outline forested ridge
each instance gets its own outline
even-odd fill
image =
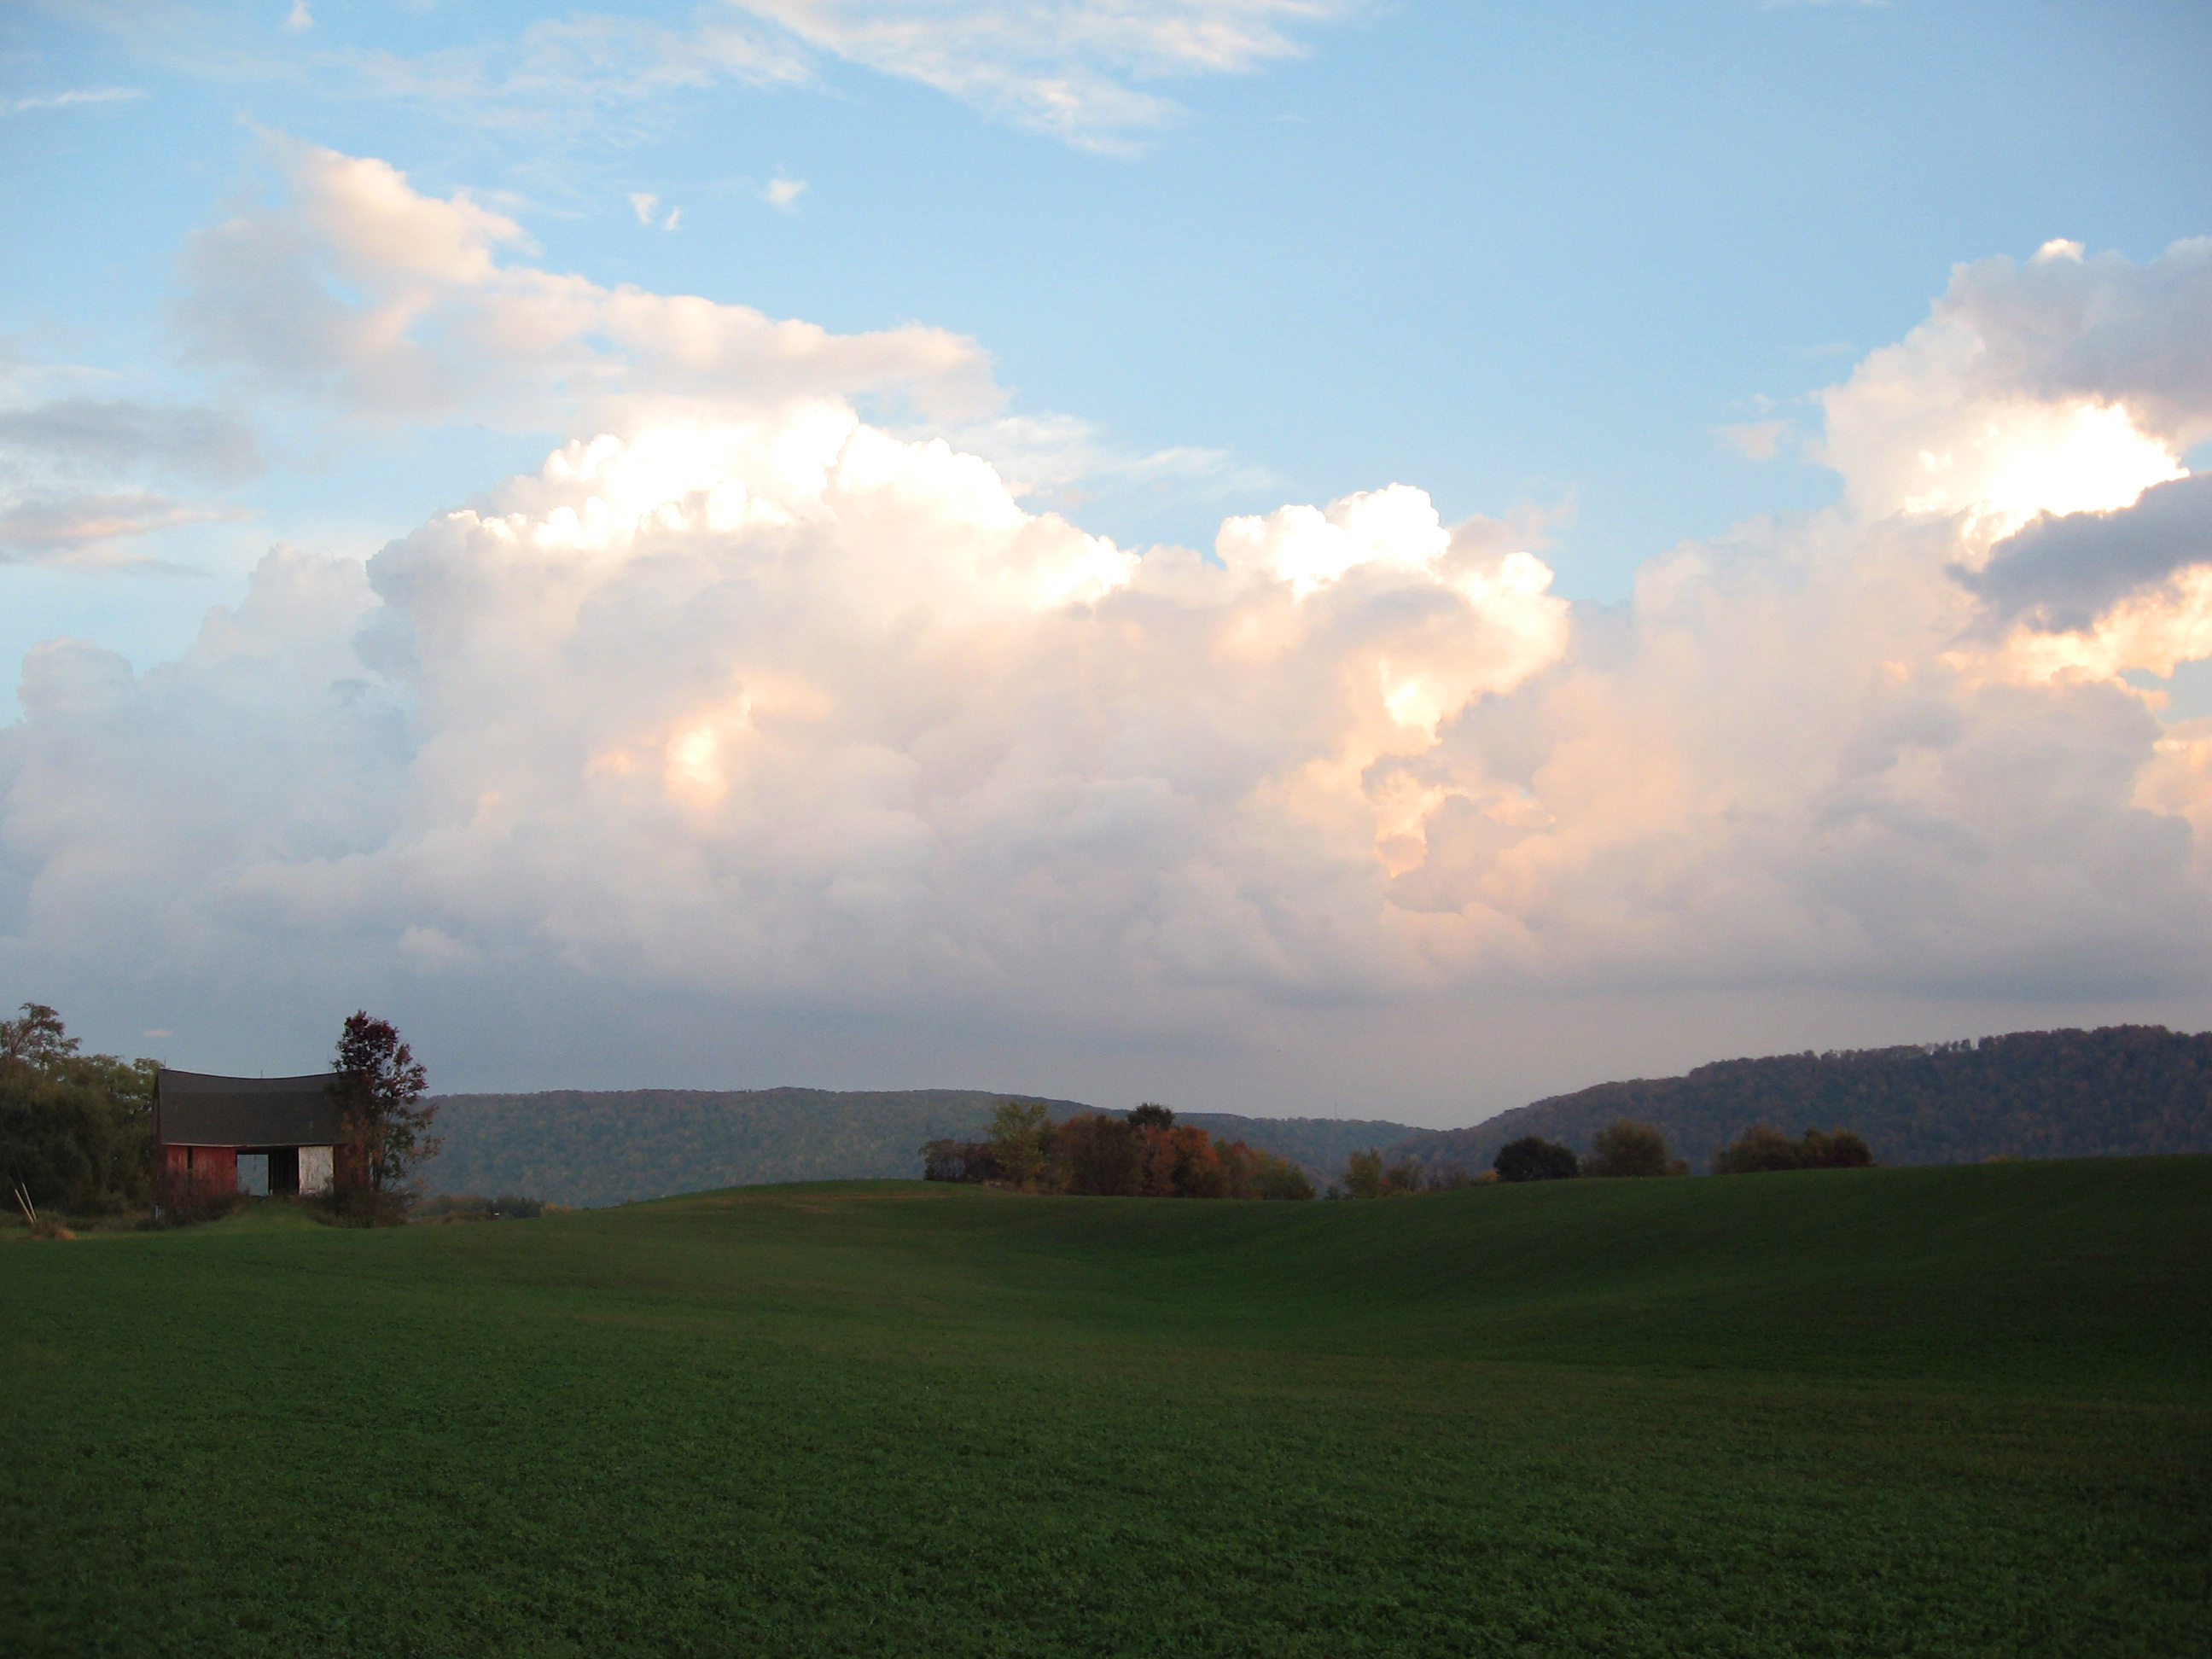
[[[1845,1127],[1864,1137],[1880,1162],[1894,1164],[1962,1163],[1993,1158],[2051,1158],[2212,1151],[2212,1033],[2177,1033],[2161,1026],[2132,1026],[2021,1032],[1961,1042],[1717,1061],[1676,1078],[1615,1082],[1534,1103],[1468,1128],[1419,1133],[1389,1149],[1391,1155],[1484,1169],[1506,1142],[1532,1134],[1580,1149],[1599,1131],[1622,1117],[1652,1124],[1699,1170],[1744,1129],[1763,1122],[1787,1132]]]
[[[1756,1123],[1784,1130],[1849,1128],[1864,1137],[1881,1162],[1896,1164],[2212,1151],[2212,1037],[2145,1025],[2021,1033],[1973,1041],[1720,1061],[1676,1078],[1613,1082],[1522,1107],[1468,1128],[1431,1132],[1383,1120],[1279,1119],[1178,1111],[1178,1121],[1295,1162],[1322,1186],[1339,1179],[1348,1153],[1372,1147],[1435,1167],[1486,1170],[1504,1143],[1532,1133],[1585,1151],[1595,1133],[1623,1117],[1652,1124],[1701,1172],[1717,1151]],[[604,1204],[723,1186],[807,1179],[917,1176],[924,1141],[977,1139],[1004,1093],[951,1089],[867,1092],[787,1088],[748,1091],[659,1091],[446,1096],[439,1101],[446,1150],[424,1172],[434,1193],[518,1192],[571,1204]],[[1054,1121],[1091,1107],[1046,1100]]]

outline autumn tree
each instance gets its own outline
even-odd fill
[[[1638,1177],[1688,1174],[1687,1162],[1674,1158],[1662,1133],[1652,1125],[1622,1117],[1593,1138],[1589,1153],[1582,1160],[1581,1171],[1585,1176],[1601,1177]]]
[[[392,1024],[361,1011],[345,1019],[331,1064],[354,1167],[337,1170],[341,1187],[363,1186],[374,1192],[391,1192],[403,1186],[416,1164],[436,1155],[441,1142],[430,1133],[437,1107],[423,1102],[428,1074]]]

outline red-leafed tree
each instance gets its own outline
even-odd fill
[[[386,1192],[401,1186],[416,1164],[437,1153],[440,1143],[430,1133],[437,1107],[422,1103],[428,1075],[392,1024],[361,1011],[345,1019],[333,1061],[355,1169],[337,1171],[342,1186],[361,1184]]]

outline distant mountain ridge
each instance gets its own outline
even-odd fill
[[[2044,1158],[2212,1152],[2212,1036],[2136,1025],[2010,1034],[1954,1042],[1728,1060],[1701,1066],[1681,1077],[1609,1083],[1537,1102],[1464,1129],[1420,1132],[1390,1147],[1390,1155],[1482,1170],[1506,1141],[1533,1133],[1583,1152],[1595,1133],[1623,1116],[1654,1124],[1697,1170],[1747,1127],[1765,1122],[1793,1134],[1808,1127],[1851,1129],[1865,1138],[1879,1162],[1899,1164],[1974,1162],[1990,1158]]]
[[[657,1090],[452,1095],[437,1097],[443,1152],[423,1170],[426,1187],[436,1194],[519,1193],[557,1202],[597,1206],[729,1186],[809,1180],[916,1177],[922,1169],[918,1147],[929,1139],[978,1138],[999,1101],[1040,1097],[983,1091],[838,1091],[791,1087],[736,1091]],[[1406,1123],[1322,1119],[1264,1120],[1224,1114],[1188,1113],[1178,1120],[1297,1162],[1323,1182],[1335,1176],[1350,1152],[1420,1133]],[[1046,1099],[1054,1120],[1093,1109],[1079,1102]]]
[[[1348,1154],[1370,1146],[1437,1168],[1486,1169],[1505,1141],[1532,1133],[1585,1151],[1593,1134],[1622,1116],[1654,1123],[1698,1170],[1747,1127],[1850,1128],[1867,1139],[1878,1161],[1901,1164],[2212,1151],[2212,1033],[2190,1035],[2151,1025],[2008,1034],[1957,1042],[1717,1061],[1676,1078],[1612,1082],[1508,1111],[1470,1127],[1437,1131],[1382,1120],[1270,1119],[1202,1112],[1178,1113],[1179,1120],[1299,1163],[1322,1186],[1340,1179]],[[424,1171],[433,1193],[519,1193],[570,1204],[600,1205],[734,1185],[819,1179],[915,1177],[924,1140],[980,1137],[994,1104],[1012,1096],[998,1091],[926,1090],[869,1092],[784,1088],[747,1091],[646,1091],[455,1095],[439,1098],[443,1152]],[[1092,1108],[1072,1101],[1046,1100],[1055,1119]]]

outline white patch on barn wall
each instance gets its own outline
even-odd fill
[[[270,1189],[270,1158],[266,1153],[240,1153],[236,1159],[238,1191],[256,1196],[266,1196]]]
[[[303,1146],[298,1149],[299,1168],[299,1191],[305,1195],[328,1192],[332,1185],[333,1170],[333,1148],[325,1146]]]

